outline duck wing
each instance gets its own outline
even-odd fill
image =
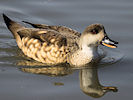
[[[26,37],[37,39],[42,42],[47,42],[49,44],[55,44],[59,46],[60,48],[62,45],[67,46],[67,38],[64,36],[58,33],[57,31],[45,29],[40,29],[30,28],[26,28],[17,32],[21,38]]]
[[[82,34],[77,31],[67,27],[63,26],[51,26],[44,24],[35,24],[25,21],[22,22],[29,24],[35,28],[44,29],[48,29],[56,31],[63,35],[67,37],[70,37],[74,39],[78,39],[81,35]]]

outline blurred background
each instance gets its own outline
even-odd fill
[[[70,100],[76,99],[77,100],[92,100],[95,99],[83,93],[80,89],[79,74],[79,70],[77,70],[73,73],[69,75],[62,77],[52,77],[43,75],[39,75],[27,73],[22,72],[14,63],[19,60],[23,59],[19,54],[19,50],[14,39],[12,35],[8,30],[5,25],[2,17],[2,13],[4,13],[14,20],[21,22],[22,20],[29,21],[35,23],[39,23],[53,25],[64,25],[68,27],[72,28],[80,32],[81,32],[89,25],[95,23],[100,23],[104,25],[107,33],[111,39],[118,41],[120,42],[116,51],[120,51],[124,55],[123,59],[119,62],[115,64],[111,65],[98,69],[98,72],[100,83],[106,86],[107,85],[114,86],[118,87],[119,91],[115,93],[110,92],[98,99],[103,100],[129,100],[133,99],[133,60],[132,62],[133,56],[133,44],[132,46],[133,40],[133,0],[0,0],[0,99],[3,100],[22,100],[26,99],[39,100]],[[54,84],[55,82],[60,82],[64,84],[60,86]]]

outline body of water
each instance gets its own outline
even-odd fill
[[[3,100],[49,100],[92,100],[96,97],[99,97],[100,100],[129,100],[133,99],[133,65],[133,52],[132,54],[133,46],[132,47],[133,39],[133,0],[20,0],[0,0],[0,62],[0,99]],[[113,40],[120,41],[117,49],[113,49],[110,51],[118,52],[120,51],[124,56],[122,60],[116,63],[111,65],[107,65],[97,70],[92,69],[70,70],[66,68],[50,69],[42,69],[42,72],[37,69],[36,70],[32,69],[20,69],[20,67],[16,65],[16,62],[20,61],[25,59],[18,48],[16,43],[12,35],[6,27],[2,17],[2,13],[5,13],[13,19],[20,22],[23,20],[28,21],[35,23],[39,23],[53,25],[64,25],[72,28],[80,32],[81,32],[89,25],[95,23],[100,23],[104,25],[107,33]],[[102,94],[101,89],[102,86],[114,86],[118,88],[118,92],[110,92]],[[101,99],[96,93],[91,94],[93,90],[96,91],[100,91],[97,93],[101,93]],[[94,83],[91,87],[87,87],[87,85],[92,82]],[[120,56],[116,52],[115,57]],[[41,75],[36,74],[41,72]],[[31,73],[27,73],[25,72],[33,72]],[[88,76],[92,76],[91,78]]]

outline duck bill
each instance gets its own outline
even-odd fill
[[[118,44],[118,42],[112,40],[106,35],[102,41],[101,44],[108,47],[113,48],[117,48],[116,44]]]

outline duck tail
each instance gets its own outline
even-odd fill
[[[25,27],[14,21],[9,18],[4,14],[3,13],[3,18],[5,23],[7,27],[11,32],[16,40],[16,41],[18,45],[20,49],[21,47],[21,39],[18,33],[16,33],[20,30],[25,28]]]
[[[4,14],[3,13],[3,18],[5,23],[7,27],[12,33],[15,39],[17,37],[18,33],[17,34],[18,30],[19,30],[25,27],[12,20]]]
[[[13,21],[4,14],[3,13],[4,22],[5,22],[7,27],[9,28],[9,27]]]

